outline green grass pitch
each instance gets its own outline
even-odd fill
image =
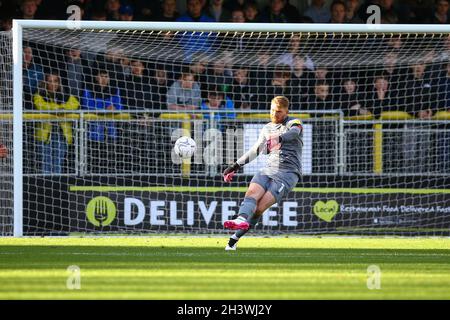
[[[450,238],[368,238],[336,237],[243,237],[237,252],[224,252],[227,237],[213,237],[153,236],[149,237],[73,238],[0,238],[0,299],[251,299],[450,299]],[[81,289],[69,290],[66,283],[70,273],[66,269],[72,265],[79,266],[81,271]],[[368,273],[367,268],[371,265],[377,265],[381,271],[381,288],[369,290],[367,286]]]

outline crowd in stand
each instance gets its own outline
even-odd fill
[[[105,53],[88,57],[78,48],[70,48],[64,51],[65,61],[56,66],[63,87],[70,88],[70,93],[79,100],[82,107],[92,109],[86,101],[96,95],[97,90],[102,90],[102,96],[115,95],[120,106],[125,109],[189,110],[209,107],[208,94],[212,86],[221,91],[218,96],[223,97],[220,104],[230,106],[229,99],[235,109],[265,110],[267,101],[274,95],[284,95],[290,98],[293,109],[342,109],[346,115],[373,114],[377,116],[382,112],[394,107],[420,117],[429,117],[432,110],[443,106],[428,106],[426,101],[436,101],[445,94],[447,74],[445,61],[438,67],[429,65],[430,58],[425,57],[415,65],[401,66],[396,63],[399,50],[386,51],[383,69],[375,71],[361,70],[337,70],[329,65],[319,65],[310,57],[299,49],[300,38],[293,36],[284,53],[271,55],[260,49],[257,68],[233,64],[232,57],[220,57],[211,61],[200,55],[195,58],[195,51],[204,51],[212,37],[195,37],[195,48],[189,46],[193,39],[191,35],[180,38],[180,44],[193,52],[186,66],[170,69],[164,64],[127,57],[119,48],[111,48]],[[334,0],[328,8],[323,0],[313,0],[310,7],[301,13],[288,0],[269,0],[266,8],[251,0],[186,0],[186,12],[178,13],[176,0],[149,1],[129,0],[89,0],[73,2],[42,0],[22,0],[19,6],[2,7],[2,25],[4,29],[10,28],[10,17],[29,19],[64,19],[67,11],[60,9],[76,3],[81,9],[82,19],[99,20],[136,20],[196,22],[274,22],[360,23],[366,20],[366,8],[373,3],[381,7],[381,23],[448,23],[449,0],[439,0],[424,9],[422,1],[395,2],[391,0],[348,1]],[[24,90],[27,109],[34,109],[32,95],[39,91],[38,86],[44,79],[44,73],[54,72],[55,66],[47,68],[43,59],[54,60],[31,46],[24,49]],[[108,83],[105,90],[98,85],[99,71],[103,71]],[[392,45],[401,47],[402,39],[390,39],[399,43]],[[246,44],[241,41],[239,50],[246,51]]]
[[[378,117],[385,111],[404,111],[417,118],[429,119],[439,110],[447,110],[450,106],[450,65],[448,58],[450,41],[443,39],[442,51],[429,50],[412,64],[398,63],[404,39],[399,37],[386,40],[390,49],[382,52],[382,63],[375,68],[347,69],[320,63],[299,48],[300,37],[292,36],[283,50],[274,53],[264,50],[254,51],[256,62],[250,65],[240,63],[234,64],[232,55],[216,54],[213,59],[204,53],[204,47],[209,46],[196,37],[196,45],[201,44],[200,52],[191,52],[182,64],[169,64],[126,55],[121,48],[113,46],[93,57],[87,57],[81,47],[55,48],[55,55],[64,54],[64,59],[49,56],[49,51],[33,44],[25,44],[23,55],[24,69],[23,76],[25,109],[32,110],[82,109],[87,110],[132,110],[145,111],[147,115],[157,116],[165,110],[251,110],[268,111],[268,103],[274,96],[281,95],[288,97],[293,111],[318,110],[342,110],[345,116],[371,115]],[[365,10],[369,4],[378,4],[381,8],[383,23],[448,23],[449,0],[439,0],[425,10],[419,1],[395,3],[391,0],[367,1],[350,0],[346,1],[334,0],[328,8],[323,0],[313,0],[310,7],[302,14],[286,0],[270,0],[267,8],[261,8],[257,2],[249,0],[212,1],[186,0],[186,12],[177,13],[175,0],[147,1],[75,1],[82,10],[82,18],[93,20],[209,22],[261,22],[284,23],[295,22],[340,23],[361,23],[367,19]],[[60,156],[43,160],[43,172],[61,172],[61,162],[72,139],[71,125],[60,121],[60,130],[53,130],[49,123],[41,123],[34,134],[41,143],[44,156],[60,152]],[[8,31],[11,17],[30,19],[50,19],[65,18],[58,9],[58,5],[46,7],[52,1],[24,0],[14,14],[2,19],[2,27]],[[113,123],[90,123],[89,136],[91,143],[101,143],[118,135]],[[216,113],[217,119],[237,117],[235,112]],[[239,50],[245,51],[245,44],[239,42]],[[56,143],[50,149],[49,141]],[[49,62],[59,60],[56,65]],[[181,45],[186,39],[180,38]]]
[[[73,47],[61,50],[65,57],[56,63],[48,56],[49,51],[40,51],[32,45],[25,45],[24,50],[23,76],[25,110],[36,109],[35,95],[49,95],[45,86],[49,75],[57,75],[62,96],[68,95],[76,98],[82,108],[88,110],[113,109],[142,111],[157,117],[164,110],[234,109],[267,111],[272,97],[282,95],[288,97],[293,111],[326,110],[341,110],[345,116],[372,115],[378,118],[383,111],[405,111],[413,117],[424,119],[431,118],[438,110],[447,110],[450,106],[450,64],[446,57],[446,50],[440,52],[432,50],[410,63],[398,63],[399,53],[395,50],[380,52],[383,62],[375,67],[354,68],[338,67],[315,63],[314,58],[299,52],[291,52],[289,45],[284,53],[271,54],[265,51],[256,52],[254,65],[233,64],[233,56],[219,53],[212,56],[196,53],[191,56],[189,62],[164,63],[126,56],[121,49],[113,48],[99,54],[92,62],[84,58],[81,49]],[[442,39],[442,48],[450,48],[450,40]]]
[[[63,48],[64,59],[54,68],[42,59],[43,51],[36,57],[34,53],[40,49],[30,44],[24,46],[23,62],[24,70],[23,76],[25,108],[31,110],[73,110],[78,108],[89,111],[108,110],[142,111],[141,115],[156,117],[166,110],[217,110],[215,117],[219,121],[224,118],[235,118],[238,110],[255,110],[267,114],[269,101],[276,95],[284,95],[291,101],[291,111],[331,110],[342,111],[345,116],[359,116],[372,115],[377,119],[384,111],[403,111],[416,118],[431,119],[439,110],[450,110],[450,67],[446,51],[430,51],[410,64],[398,63],[398,53],[395,49],[383,52],[382,63],[375,68],[349,69],[334,68],[316,63],[313,57],[291,51],[292,45],[283,52],[272,55],[264,51],[258,51],[254,65],[232,64],[232,57],[220,54],[210,61],[205,54],[193,54],[189,63],[179,64],[167,64],[125,56],[121,49],[111,48],[90,62],[84,58],[79,48]],[[60,173],[67,149],[73,140],[71,124],[64,122],[52,123],[42,122],[37,124],[35,138],[41,145],[43,156],[54,154],[43,160],[45,173]],[[115,139],[119,136],[116,125],[110,122],[90,122],[88,132],[90,150],[106,151],[105,143],[113,148],[109,155],[99,154],[93,164],[97,164],[100,171],[105,162],[97,159],[115,159],[115,155],[123,152],[115,152]],[[450,41],[445,38],[442,42],[442,48],[450,48]],[[402,47],[402,38],[391,41]],[[210,114],[203,114],[207,120]]]
[[[300,10],[287,0],[269,0],[265,1],[247,0],[189,0],[181,6],[174,0],[149,1],[141,0],[73,0],[66,1],[56,0],[14,0],[0,2],[0,11],[1,29],[10,31],[12,19],[60,19],[64,20],[68,18],[67,8],[71,5],[77,5],[81,10],[81,20],[140,21],[184,21],[207,22],[249,22],[284,23],[365,23],[369,15],[367,8],[372,5],[378,5],[381,12],[381,23],[419,23],[444,24],[449,23],[449,0],[349,0],[333,1],[330,5],[324,0],[312,0],[310,5],[304,10]],[[177,12],[179,7],[186,7],[186,12]]]

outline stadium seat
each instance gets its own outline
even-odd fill
[[[450,112],[446,111],[438,111],[433,117],[434,120],[450,120]]]
[[[414,119],[414,117],[408,113],[403,111],[387,111],[381,113],[380,120],[410,120]]]

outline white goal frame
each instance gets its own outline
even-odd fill
[[[171,31],[243,32],[282,32],[327,33],[443,33],[450,33],[450,25],[402,25],[380,24],[281,24],[259,23],[212,23],[160,22],[135,22],[52,20],[13,20],[13,27],[12,31],[13,39],[13,124],[14,131],[13,136],[13,210],[13,237],[23,237],[23,165],[22,161],[23,153],[23,129],[22,98],[23,94],[22,71],[22,33],[24,28],[58,29],[123,30],[136,30],[140,31],[149,30]]]

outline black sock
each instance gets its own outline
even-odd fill
[[[228,246],[233,247],[238,241],[238,240],[231,238],[230,237],[228,244]]]

